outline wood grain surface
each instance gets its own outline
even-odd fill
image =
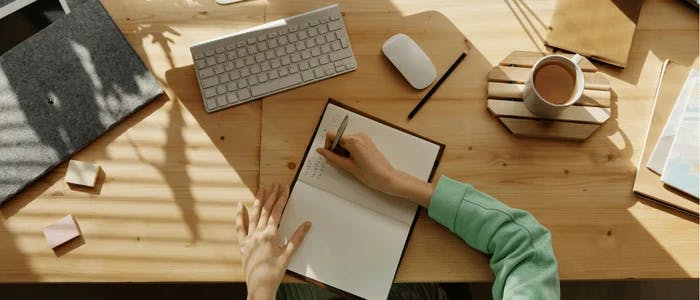
[[[95,189],[70,188],[63,180],[66,163],[0,208],[0,282],[171,281],[244,281],[242,267],[233,229],[237,203],[250,201],[259,183],[290,182],[325,101],[329,96],[403,127],[448,145],[437,173],[468,182],[512,206],[528,210],[551,230],[562,279],[698,278],[698,223],[634,197],[631,188],[662,60],[668,57],[684,65],[698,65],[698,14],[678,0],[647,0],[643,6],[628,65],[624,70],[600,64],[596,65],[612,86],[611,117],[586,143],[574,143],[514,138],[486,109],[486,74],[513,50],[546,52],[542,40],[554,8],[554,0],[456,1],[383,0],[339,1],[358,62],[358,71],[212,114],[203,111],[188,45],[336,2],[321,0],[252,0],[222,7],[211,0],[102,1],[132,46],[168,92],[75,156],[79,160],[99,164],[104,171]],[[396,281],[492,281],[487,256],[476,251],[422,213],[412,233]],[[426,52],[441,74],[470,44],[469,55],[411,122],[405,116],[426,91],[414,90],[379,52],[382,42],[399,31],[410,35]],[[78,218],[85,242],[58,255],[47,246],[40,230],[67,213]]]

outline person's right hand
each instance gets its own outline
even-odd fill
[[[366,134],[360,133],[343,135],[338,144],[350,153],[350,157],[343,157],[327,149],[331,142],[336,136],[336,132],[326,132],[326,147],[316,149],[329,163],[350,173],[367,186],[390,195],[406,198],[426,207],[432,194],[432,187],[429,183],[422,181],[411,175],[396,169],[390,164]]]

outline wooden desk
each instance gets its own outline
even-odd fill
[[[103,165],[107,178],[95,194],[70,189],[63,181],[64,165],[1,208],[0,235],[0,282],[93,281],[243,281],[243,275],[232,225],[236,202],[250,200],[260,178],[262,182],[287,181],[292,177],[326,98],[330,96],[449,145],[437,173],[465,181],[511,205],[530,211],[552,231],[562,279],[698,278],[698,226],[696,220],[688,220],[632,196],[631,189],[635,167],[639,157],[661,61],[667,57],[686,65],[698,64],[698,14],[677,0],[645,1],[627,69],[599,66],[610,80],[616,96],[613,102],[613,119],[584,144],[513,138],[487,113],[485,105],[485,73],[512,50],[543,50],[544,27],[554,9],[552,0],[458,1],[373,0],[340,2],[360,68],[353,73],[213,114],[204,113],[194,77],[187,45],[331,3],[327,1],[251,1],[220,7],[207,0],[171,1],[103,1],[105,6],[134,48],[167,89],[167,95],[142,110],[75,157]],[[423,214],[414,230],[396,281],[484,281],[492,279],[485,256],[474,251]],[[441,73],[458,56],[466,36],[473,47],[469,56],[411,123],[405,123],[405,116],[422,94],[411,89],[379,54],[381,42],[396,31],[410,34],[425,48]],[[86,243],[58,257],[46,245],[40,229],[70,212],[75,215],[84,234]]]

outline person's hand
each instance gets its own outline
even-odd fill
[[[282,212],[287,202],[287,196],[285,191],[280,191],[279,185],[275,184],[269,194],[262,186],[258,191],[249,215],[247,208],[243,204],[239,204],[239,211],[236,218],[236,231],[241,253],[248,293],[248,299],[275,299],[276,293],[291,258],[309,230],[311,225],[308,221],[299,226],[287,244],[282,246],[277,231]]]
[[[350,157],[343,157],[327,149],[331,142],[336,136],[336,132],[327,132],[325,147],[316,149],[329,163],[350,173],[365,185],[390,195],[406,198],[420,205],[427,207],[433,190],[430,184],[402,171],[395,169],[377,148],[369,137],[365,133],[345,134],[341,138],[338,144],[350,153]]]

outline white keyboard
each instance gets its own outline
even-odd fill
[[[355,70],[357,66],[338,5],[333,5],[288,18],[267,23],[248,30],[213,40],[203,42],[190,47],[199,84],[206,111],[211,112],[257,99],[269,95]]]

